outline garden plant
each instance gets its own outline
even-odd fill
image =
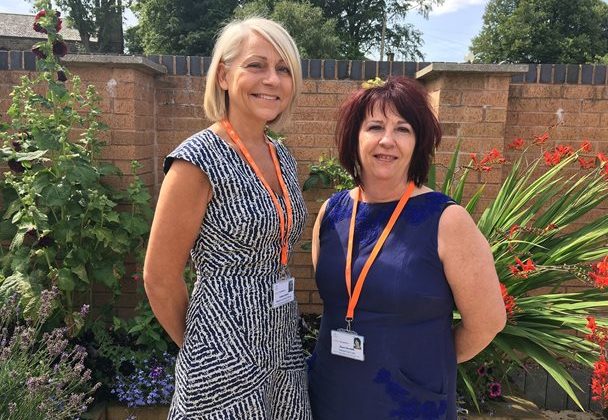
[[[508,316],[507,325],[486,350],[467,363],[459,365],[460,390],[480,410],[479,403],[498,398],[511,391],[508,377],[517,369],[527,369],[527,362],[536,362],[561,386],[572,400],[582,408],[574,389],[581,389],[568,370],[566,365],[574,363],[594,370],[592,387],[593,399],[605,408],[608,403],[608,365],[606,361],[606,318],[601,316],[608,304],[608,213],[593,213],[599,206],[608,204],[608,157],[600,151],[593,151],[591,142],[583,141],[578,147],[556,144],[549,146],[553,125],[546,132],[526,140],[518,138],[508,145],[510,161],[495,148],[481,157],[474,153],[468,158],[456,148],[448,166],[443,167],[444,176],[442,184],[435,182],[439,165],[433,166],[427,185],[451,196],[472,214],[477,214],[477,225],[489,242],[493,253]],[[318,164],[312,165],[305,189],[320,185],[340,190],[354,187],[352,180],[334,158],[322,157]],[[497,193],[485,208],[480,208],[485,184],[465,195],[465,191],[475,184],[468,179],[474,172],[483,174],[496,169],[504,169],[506,173]],[[573,282],[586,286],[567,293],[563,288]],[[460,315],[455,311],[455,323]],[[468,163],[458,164],[464,158]]]
[[[60,14],[52,9],[50,1],[36,1],[38,12],[32,23],[34,30],[47,35],[48,39],[38,42],[32,49],[37,59],[37,73],[22,77],[11,93],[12,101],[7,113],[0,118],[0,242],[0,310],[5,317],[16,304],[14,296],[19,296],[19,312],[2,319],[3,361],[0,365],[0,381],[5,386],[21,381],[22,389],[0,388],[3,407],[12,410],[9,418],[74,418],[88,405],[91,391],[71,395],[91,380],[99,383],[93,389],[97,400],[115,399],[127,401],[123,390],[130,391],[145,384],[145,404],[166,403],[172,376],[171,360],[176,350],[154,317],[143,293],[141,275],[136,272],[147,240],[151,214],[150,196],[146,187],[136,175],[138,162],[131,163],[132,181],[122,189],[116,186],[122,175],[117,167],[101,159],[106,134],[100,107],[101,99],[93,86],[83,87],[79,77],[71,74],[60,61],[67,52],[67,46],[61,37],[62,21]],[[16,393],[47,386],[43,379],[58,385],[63,378],[42,370],[31,371],[34,366],[51,366],[77,373],[81,380],[64,387],[46,387],[40,398],[66,405],[63,412],[40,411],[37,415],[26,416],[24,411],[41,402],[18,397]],[[112,310],[126,283],[134,281],[140,303],[134,308],[135,316],[127,320],[117,318]],[[112,297],[107,305],[95,308],[87,319],[74,309],[85,303],[91,306],[93,293],[106,289]],[[131,375],[134,366],[150,379],[151,386]],[[76,348],[64,358],[50,339],[59,342],[63,348]],[[54,305],[44,304],[48,291],[52,290]],[[19,376],[14,374],[15,363],[22,363]],[[23,342],[11,336],[24,331]],[[16,381],[5,382],[6,375],[13,375]],[[52,355],[60,358],[60,364],[53,364]],[[15,346],[25,351],[19,355]],[[31,375],[31,381],[21,375]]]
[[[136,176],[124,191],[110,186],[109,179],[122,176],[117,167],[100,159],[105,126],[101,121],[100,98],[93,86],[83,87],[79,78],[71,74],[59,61],[67,52],[67,47],[60,34],[62,22],[59,12],[52,11],[50,1],[37,1],[36,5],[39,11],[33,23],[34,30],[47,34],[48,39],[34,45],[38,72],[33,76],[22,76],[20,85],[15,86],[11,94],[12,102],[8,110],[8,121],[3,120],[0,130],[0,165],[9,169],[1,178],[0,223],[0,296],[6,298],[17,290],[24,300],[34,302],[43,290],[53,285],[61,292],[59,311],[68,325],[72,322],[71,315],[78,299],[90,302],[95,283],[104,287],[116,298],[121,294],[121,280],[127,272],[126,261],[129,254],[135,261],[141,253],[148,232],[151,213],[149,192]],[[138,169],[135,161],[132,166],[133,174]]]

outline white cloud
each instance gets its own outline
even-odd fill
[[[431,14],[436,16],[446,14],[452,13],[470,6],[477,6],[481,5],[485,6],[489,0],[446,0],[441,6],[434,7]]]

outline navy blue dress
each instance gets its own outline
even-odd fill
[[[324,306],[318,342],[309,362],[309,387],[313,416],[317,420],[456,419],[456,360],[452,327],[453,297],[437,252],[438,223],[443,210],[454,201],[441,193],[433,192],[411,197],[370,270],[355,311],[352,329],[365,337],[365,361],[358,361],[331,354],[331,330],[345,328],[345,318],[348,301],[344,277],[345,257],[353,201],[346,190],[334,195],[328,202],[320,230],[320,251],[316,274],[317,284]],[[364,264],[397,204],[397,201],[385,203],[360,203],[356,219],[352,276],[354,284]]]

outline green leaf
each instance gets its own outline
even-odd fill
[[[58,270],[57,285],[59,289],[65,292],[70,292],[74,291],[75,287],[75,281],[72,274],[71,270],[67,268],[62,268]]]
[[[20,162],[26,161],[30,161],[39,159],[45,155],[46,153],[47,155],[48,150],[37,150],[39,151],[29,152],[20,152],[16,153],[16,160]]]

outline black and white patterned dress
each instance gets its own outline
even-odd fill
[[[311,419],[302,346],[297,332],[298,314],[296,301],[272,309],[273,285],[278,279],[280,268],[280,240],[279,217],[268,193],[252,169],[232,147],[210,130],[204,130],[186,140],[167,157],[164,167],[165,173],[175,159],[183,159],[201,168],[210,180],[213,193],[191,254],[196,267],[197,279],[187,310],[185,340],[176,362],[176,387],[169,415],[169,419],[244,419],[287,420]],[[281,143],[274,141],[283,176],[291,197],[293,210],[293,226],[289,238],[290,251],[302,233],[307,213],[298,183],[295,160]],[[285,204],[282,197],[278,199],[285,212]]]

